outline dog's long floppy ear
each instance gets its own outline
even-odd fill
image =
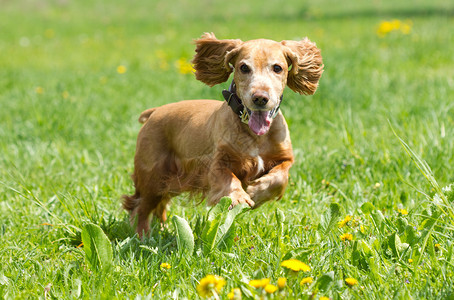
[[[201,81],[210,86],[212,86],[226,81],[233,70],[229,64],[230,61],[238,51],[237,48],[242,44],[242,40],[218,40],[213,33],[206,33],[199,39],[195,40],[196,48],[196,53],[192,61],[195,72],[196,79]]]
[[[306,38],[300,41],[289,41],[287,40],[280,42],[288,48],[286,55],[293,68],[289,72],[287,82],[287,84],[293,91],[301,94],[310,95],[314,94],[318,86],[319,80],[323,72],[323,63],[320,51],[313,42]]]

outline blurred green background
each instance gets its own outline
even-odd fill
[[[454,4],[450,1],[327,1],[187,1],[83,1],[60,0],[50,1],[0,0],[0,220],[0,257],[3,262],[0,274],[0,292],[12,298],[42,297],[44,286],[54,281],[55,296],[70,297],[65,291],[75,287],[67,282],[58,284],[67,264],[76,266],[70,278],[81,278],[82,289],[93,292],[103,282],[90,282],[90,276],[80,263],[82,252],[73,246],[81,237],[68,237],[65,227],[41,225],[47,223],[78,227],[88,220],[100,224],[113,241],[122,241],[133,234],[120,207],[120,195],[134,191],[129,175],[132,171],[136,138],[140,125],[136,120],[143,109],[183,99],[208,98],[222,100],[221,92],[229,82],[210,88],[197,81],[191,73],[190,61],[194,52],[193,40],[205,32],[214,32],[218,38],[238,38],[243,40],[267,38],[276,40],[310,38],[321,50],[326,68],[315,96],[303,97],[286,88],[282,110],[289,124],[296,160],[291,172],[290,186],[283,200],[251,213],[243,225],[253,221],[255,227],[268,228],[267,220],[276,207],[286,211],[289,238],[286,245],[288,251],[297,241],[321,243],[318,233],[309,238],[301,237],[301,226],[316,226],[331,202],[340,202],[345,214],[361,214],[360,205],[369,201],[388,217],[394,216],[396,209],[407,209],[415,226],[428,202],[415,188],[433,196],[434,190],[403,150],[391,127],[431,166],[441,187],[454,182],[454,34]],[[122,269],[115,273],[124,279],[123,295],[146,294],[151,283],[133,279],[136,266],[143,273],[163,259],[177,259],[164,250],[162,255],[140,265],[125,266],[129,256],[116,254]],[[173,283],[159,287],[157,293],[163,297],[175,286],[194,296],[194,279],[213,271],[208,257],[199,270],[185,269],[185,275],[175,275]],[[185,196],[180,196],[170,210],[170,215],[177,214],[195,224],[195,215],[204,215],[205,207],[192,208]],[[403,283],[397,275],[388,286],[376,287],[372,276],[364,284],[370,286],[370,297],[376,293],[392,294]],[[416,281],[409,289],[414,296],[431,297],[437,294],[439,273],[433,272],[428,278],[434,283],[424,295],[417,292],[422,281]],[[270,275],[256,272],[256,266],[245,263],[247,278]],[[120,297],[118,290],[110,289],[103,295]],[[445,235],[441,239],[452,249],[452,237]],[[243,229],[244,236],[261,234],[260,230],[256,233]],[[181,278],[193,278],[187,287]],[[269,243],[267,234],[263,233],[264,245]],[[133,254],[143,249],[136,245]],[[101,280],[114,280],[112,276]]]

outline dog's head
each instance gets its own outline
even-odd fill
[[[196,40],[196,54],[193,60],[196,78],[210,86],[227,81],[230,75],[234,70],[234,81],[236,85],[236,91],[245,106],[250,112],[249,127],[257,135],[265,134],[269,130],[272,121],[271,112],[278,106],[286,84],[295,92],[306,95],[315,93],[323,70],[322,58],[319,49],[307,38],[301,41],[288,41],[276,42],[271,40],[261,39],[244,42],[240,40],[219,40],[211,33],[206,33],[200,39]]]

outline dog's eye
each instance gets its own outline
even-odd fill
[[[282,67],[276,64],[276,65],[273,66],[273,70],[275,73],[279,73],[282,72],[283,68],[282,70]]]
[[[245,74],[250,72],[250,68],[245,64],[241,65],[240,68],[241,72]]]

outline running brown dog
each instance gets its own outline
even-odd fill
[[[140,236],[149,231],[149,216],[151,212],[163,222],[166,218],[166,207],[171,198],[183,192],[200,193],[207,198],[207,205],[215,205],[223,196],[232,198],[232,207],[240,203],[246,203],[252,207],[258,207],[266,201],[281,198],[288,182],[288,172],[294,160],[288,126],[279,108],[285,86],[300,94],[314,94],[323,70],[322,57],[317,46],[306,38],[300,41],[286,41],[279,42],[263,39],[244,42],[240,40],[219,40],[210,32],[195,41],[196,53],[193,62],[196,78],[210,86],[227,81],[231,73],[235,72],[229,91],[222,92],[227,101],[205,100],[188,100],[145,110],[138,120],[144,124],[138,135],[133,178],[136,190],[134,195],[124,197],[123,207],[130,212],[132,221],[137,218],[137,231]]]

